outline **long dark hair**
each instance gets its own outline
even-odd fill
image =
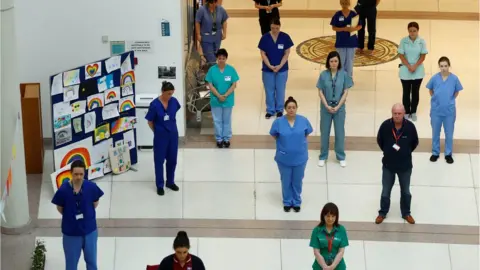
[[[325,216],[328,214],[330,214],[336,217],[336,219],[334,225],[334,226],[338,226],[339,222],[339,210],[337,206],[333,203],[330,202],[326,204],[325,205],[322,210],[320,216],[320,220],[321,220],[318,226],[321,227],[325,225],[326,224],[325,220]]]
[[[342,68],[340,55],[339,54],[337,51],[331,51],[328,55],[326,61],[326,67],[329,71],[330,69],[330,62],[329,64],[330,59],[337,57],[339,61],[337,69],[340,70]]]
[[[179,231],[177,234],[176,238],[174,240],[173,244],[173,248],[174,250],[178,248],[185,248],[190,249],[190,242],[186,232],[184,231]]]

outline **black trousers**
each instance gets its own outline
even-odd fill
[[[423,79],[416,79],[414,80],[401,80],[403,91],[402,103],[403,103],[405,109],[405,113],[408,114],[412,114],[417,112],[417,108],[419,103],[419,93],[421,84]]]
[[[368,41],[367,48],[370,50],[374,50],[376,35],[376,23],[377,11],[376,7],[358,7],[358,5],[355,9],[359,15],[359,23],[363,26],[358,32],[358,48],[363,49],[365,45],[365,29],[367,26],[368,34]]]
[[[270,32],[270,28],[271,20],[269,15],[268,17],[259,19],[260,25],[262,36],[269,32]]]

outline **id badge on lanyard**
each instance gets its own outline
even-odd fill
[[[74,192],[74,196],[76,201],[76,220],[84,219],[81,207],[82,195],[82,189],[79,189],[81,190],[77,193],[75,194]]]
[[[267,6],[270,6],[271,0],[267,0]],[[271,10],[267,10],[266,13],[272,13],[272,11]]]
[[[397,151],[398,151],[400,150],[400,146],[398,145],[398,141],[401,137],[403,133],[403,130],[402,133],[398,134],[398,135],[397,137],[397,133],[393,127],[392,130],[392,131],[395,141],[394,145],[392,147]]]
[[[212,33],[210,34],[215,35],[216,35],[217,31],[217,22],[216,20],[217,16],[216,7],[212,14],[211,12],[212,22]]]
[[[330,236],[329,237],[327,233],[325,233],[325,236],[328,241],[328,256],[329,257],[325,258],[325,263],[329,266],[333,264],[335,258],[332,253],[333,247],[333,241],[335,237],[335,233],[334,233]]]

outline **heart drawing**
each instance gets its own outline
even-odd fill
[[[97,73],[98,69],[98,64],[94,64],[92,65],[88,65],[86,69],[87,72],[90,77],[92,77]]]

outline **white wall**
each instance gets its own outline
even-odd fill
[[[102,36],[107,35],[110,41],[125,40],[154,41],[154,52],[150,54],[137,54],[139,63],[136,69],[136,93],[160,93],[161,82],[158,78],[157,67],[163,65],[177,67],[177,78],[172,81],[176,88],[175,96],[184,105],[184,42],[182,13],[181,9],[183,5],[181,0],[146,0],[140,1],[118,0],[85,0],[81,1],[65,0],[49,0],[45,1],[31,0],[16,0],[16,18],[18,63],[21,82],[40,82],[42,93],[42,113],[44,137],[52,137],[51,130],[51,124],[49,76],[68,69],[110,56],[110,45],[102,43]],[[170,21],[171,37],[162,37],[160,31],[160,22],[163,19]],[[185,136],[185,110],[181,110],[177,116],[178,125],[180,136]]]

